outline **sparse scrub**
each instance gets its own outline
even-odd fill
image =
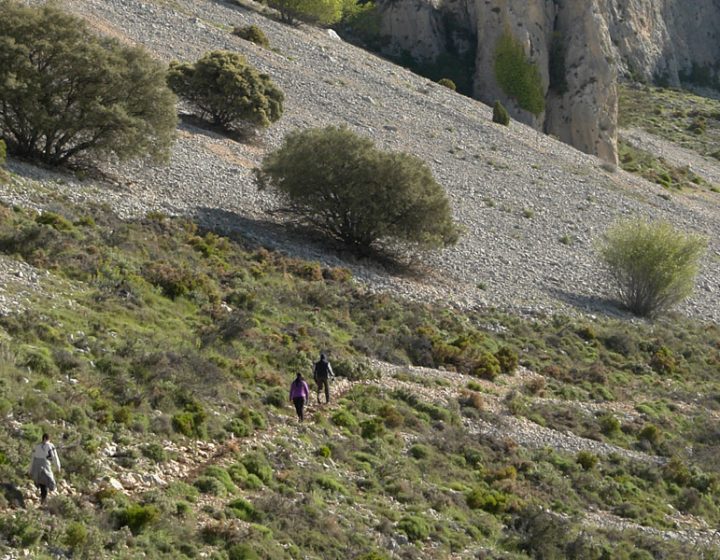
[[[83,21],[62,11],[54,5],[27,7],[13,0],[3,0],[0,4],[0,40],[4,45],[0,52],[0,131],[11,153],[57,166],[84,154],[95,156],[113,153],[122,159],[151,153],[160,160],[168,157],[176,125],[175,98],[165,84],[163,67],[140,48],[126,47],[114,40],[97,38]]]
[[[607,232],[604,244],[600,248],[600,255],[607,266],[622,302],[630,311],[642,316],[655,316],[680,302],[691,294],[699,265],[698,261],[705,248],[705,240],[699,236],[680,232],[667,223],[651,223],[639,220],[618,223]]]

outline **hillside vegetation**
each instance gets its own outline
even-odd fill
[[[192,124],[181,124],[169,166],[99,160],[95,167],[51,172],[13,159],[0,176],[0,537],[2,557],[71,558],[354,559],[626,560],[720,558],[720,467],[717,462],[720,440],[720,328],[694,311],[648,322],[535,306],[518,315],[506,301],[530,283],[548,292],[539,263],[547,263],[553,286],[569,290],[566,300],[596,290],[572,285],[575,269],[595,269],[593,241],[617,213],[667,215],[695,231],[715,218],[689,198],[675,203],[660,189],[599,166],[597,161],[517,127],[491,124],[489,110],[383,63],[310,31],[268,20],[270,50],[232,35],[229,15],[260,20],[258,12],[216,2],[70,2],[100,28],[143,38],[159,57],[197,60],[198,52],[243,44],[248,58],[262,73],[271,65],[283,92],[283,115],[265,136],[241,143]],[[423,266],[406,267],[407,283],[428,287],[447,272],[445,290],[486,292],[482,271],[494,284],[484,305],[468,295],[462,305],[450,305],[437,291],[387,290],[389,273],[376,263],[331,256],[327,244],[312,246],[305,229],[288,233],[283,222],[257,218],[278,200],[258,194],[251,170],[289,130],[340,117],[391,146],[416,138],[403,166],[423,179],[449,241],[456,233],[449,206],[468,233],[458,247],[430,255]],[[330,404],[309,403],[307,422],[299,424],[288,402],[288,386],[298,373],[309,374],[320,351],[328,353],[336,374]],[[58,491],[41,505],[26,475],[30,451],[45,431],[51,434],[63,462]],[[370,67],[353,85],[378,89],[357,91],[343,80]],[[717,312],[710,282],[700,300]],[[449,201],[444,199],[434,174],[448,184]],[[550,238],[553,244],[538,257],[530,253]],[[715,269],[712,255],[705,263],[707,281]],[[326,262],[298,257],[316,251]],[[508,266],[496,268],[491,250]]]
[[[202,551],[216,558],[386,558],[440,558],[532,558],[645,558],[658,557],[691,558],[711,540],[663,540],[641,528],[667,529],[715,524],[719,521],[716,416],[720,405],[718,327],[675,322],[650,326],[603,320],[574,320],[558,317],[527,321],[491,311],[464,314],[438,306],[414,305],[360,290],[347,272],[293,259],[198,229],[192,222],[156,214],[126,222],[100,207],[78,206],[51,194],[53,212],[3,207],[0,216],[0,250],[48,273],[46,288],[27,300],[24,314],[1,317],[2,353],[0,464],[3,479],[29,491],[24,472],[29,451],[44,429],[53,433],[65,466],[60,490],[44,509],[12,509],[6,499],[0,519],[3,552],[30,548],[38,559],[62,550],[76,557],[196,558]],[[299,427],[286,402],[287,385],[297,372],[308,372],[319,349],[328,350],[340,380],[333,389],[344,394],[329,408],[310,406],[311,422]],[[529,419],[532,432],[561,430],[579,437],[573,448],[513,433],[514,419]],[[585,517],[590,509],[631,523],[598,523]],[[382,365],[386,362],[446,369],[445,373]],[[536,373],[514,373],[518,362]]]

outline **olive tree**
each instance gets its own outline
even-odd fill
[[[266,126],[282,117],[284,93],[273,84],[268,75],[259,73],[256,69],[249,65],[242,55],[227,51],[210,51],[193,64],[172,62],[168,74],[168,84],[180,96],[192,104],[202,118],[209,119],[215,124],[227,129],[241,125]]]
[[[621,300],[628,309],[637,315],[651,317],[663,312],[692,294],[700,259],[706,247],[706,240],[701,236],[682,233],[666,222],[650,222],[637,219],[620,222],[609,229],[600,248],[600,254],[608,268]]]
[[[453,221],[447,196],[425,163],[417,157],[404,153],[389,153],[378,150],[370,139],[359,136],[345,127],[330,127],[290,133],[280,148],[266,157],[258,174],[261,188],[269,186],[279,194],[283,205],[281,210],[321,230],[346,244],[357,254],[366,254],[378,243],[390,240],[412,243],[424,248],[435,248],[455,243],[459,236],[459,229]]]
[[[11,153],[55,165],[62,164],[80,154],[114,153],[122,159],[147,153],[161,159],[168,156],[177,121],[174,96],[165,83],[166,69],[141,49],[123,46],[116,41],[95,36],[83,21],[50,5],[34,8],[24,6],[12,0],[0,0],[0,135],[4,138]]]

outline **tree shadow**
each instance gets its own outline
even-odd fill
[[[241,144],[258,145],[262,144],[262,140],[256,128],[252,127],[228,129],[193,114],[185,113],[179,113],[180,123],[178,127],[197,134],[201,134],[215,140],[227,138]]]
[[[553,297],[583,312],[601,314],[607,317],[621,319],[635,318],[635,316],[627,310],[619,300],[603,296],[599,296],[575,293],[563,289],[548,287],[544,291]]]
[[[282,223],[269,219],[247,217],[225,210],[215,208],[201,207],[194,210],[194,216],[201,228],[223,235],[248,248],[256,248],[260,247],[279,252],[287,256],[303,259],[320,261],[329,266],[356,268],[360,267],[373,273],[410,278],[424,277],[428,272],[423,269],[420,258],[415,255],[401,255],[387,248],[371,250],[366,255],[358,256],[340,242],[328,237],[316,229],[302,224],[294,223]]]

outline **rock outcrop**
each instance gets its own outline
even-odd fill
[[[617,92],[615,83],[618,74],[645,81],[659,80],[670,85],[678,85],[683,77],[718,80],[720,53],[720,2],[716,0],[664,0],[593,0],[586,2],[571,0],[392,0],[382,5],[381,33],[389,38],[389,50],[409,53],[418,60],[433,61],[449,51],[475,61],[468,70],[473,76],[473,96],[488,103],[500,98],[515,118],[555,136],[585,152],[616,163]],[[526,54],[538,66],[546,94],[546,110],[537,116],[524,111],[497,84],[494,70],[495,50],[498,39],[506,29],[524,45]]]

